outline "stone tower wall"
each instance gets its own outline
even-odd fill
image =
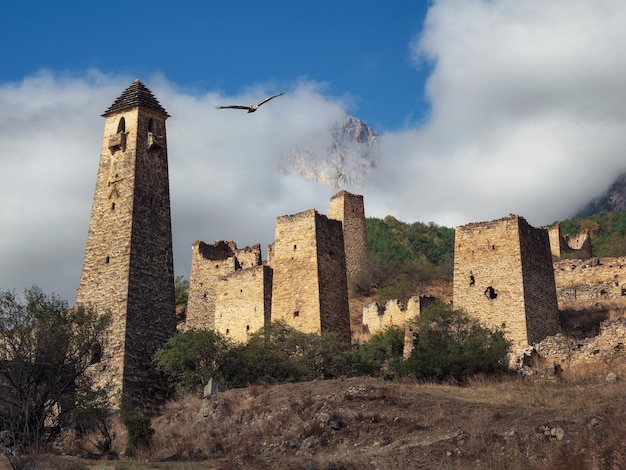
[[[247,342],[249,336],[257,331],[270,321],[271,294],[272,280],[272,270],[268,266],[258,265],[252,267],[239,270],[228,276],[218,279],[216,289],[216,301],[215,330],[236,342]]]
[[[419,315],[420,311],[419,297],[410,297],[405,308],[398,300],[389,300],[383,307],[377,303],[371,303],[364,306],[363,311],[363,326],[364,334],[369,336],[374,335],[383,331],[387,328],[394,326],[403,327],[412,319]]]
[[[589,234],[587,231],[579,234],[575,237],[566,237],[562,235],[560,223],[548,228],[551,253],[556,258],[571,258],[588,259],[592,257],[592,247]]]
[[[455,245],[453,295],[455,308],[463,309],[489,327],[504,328],[508,338],[512,341],[514,350],[522,349],[532,342],[558,331],[558,312],[556,308],[556,295],[553,278],[546,274],[545,264],[552,269],[548,236],[540,236],[537,231],[543,230],[530,227],[523,218],[513,215],[495,221],[475,223],[455,228]],[[540,308],[539,313],[529,312],[529,308]],[[530,280],[535,275],[539,276],[537,282]],[[553,311],[547,311],[550,305],[554,306]],[[541,316],[547,317],[540,321]]]
[[[192,259],[185,328],[215,329],[216,325],[216,305],[218,280],[244,268],[249,268],[261,265],[261,256],[260,245],[238,249],[235,243],[231,241],[216,241],[212,246],[201,241],[196,241],[192,247]]]
[[[330,331],[336,333],[348,342],[351,340],[351,334],[346,267],[346,263],[342,225],[339,221],[330,219],[323,215],[316,214],[316,221],[317,257],[319,278],[320,318],[321,331]]]
[[[600,309],[604,309],[608,311],[617,310],[623,311],[626,306],[626,257],[617,258],[593,258],[586,260],[566,260],[553,263],[559,309],[563,310],[594,311]]]
[[[520,239],[524,300],[526,316],[528,344],[533,344],[542,340],[546,337],[558,333],[560,329],[554,272],[548,232],[544,229],[531,227],[523,218],[519,218]]]
[[[313,209],[293,215],[277,217],[275,237],[272,253],[273,282],[272,295],[272,321],[281,321],[301,331],[309,333],[319,333],[327,330],[334,331],[349,340],[349,320],[345,266],[345,257],[343,253],[343,236],[340,223],[323,216]]]
[[[348,278],[367,268],[368,260],[368,250],[363,196],[352,194],[346,191],[341,191],[335,195],[330,199],[329,212],[328,218],[342,222],[346,261],[346,266]]]
[[[167,392],[161,379],[151,365],[154,352],[175,332],[175,306],[168,167],[165,122],[168,116],[151,94],[140,82],[134,82],[105,114],[105,127],[82,273],[77,293],[77,304],[92,304],[101,312],[110,311],[113,319],[101,361],[92,367],[92,372],[104,382],[110,381],[114,387],[116,396],[131,406],[150,406],[163,400]]]

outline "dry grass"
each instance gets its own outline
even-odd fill
[[[463,469],[469,468],[570,470],[626,468],[626,388],[623,382],[608,383],[605,378],[609,371],[626,378],[626,363],[621,358],[610,364],[595,364],[565,370],[560,380],[530,379],[517,376],[496,381],[477,377],[465,386],[389,382],[370,378],[310,382],[225,391],[208,400],[190,399],[169,404],[152,423],[155,433],[151,449],[141,452],[135,461],[109,462],[117,468],[310,469],[412,468]],[[120,452],[125,446],[123,429],[118,429],[114,447]]]

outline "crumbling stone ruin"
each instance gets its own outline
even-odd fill
[[[104,112],[105,127],[82,273],[77,293],[77,304],[93,304],[101,312],[110,311],[114,320],[100,359],[92,366],[92,372],[115,387],[117,403],[146,407],[163,400],[168,390],[152,366],[152,356],[176,330],[171,226],[165,121],[169,116],[149,90],[137,80]],[[342,191],[331,198],[328,217],[313,209],[277,218],[274,244],[269,247],[267,261],[262,260],[260,245],[239,249],[233,241],[218,241],[210,245],[200,241],[194,242],[186,319],[179,329],[211,328],[237,341],[246,341],[251,333],[278,319],[302,331],[316,333],[331,331],[348,341],[361,334],[361,340],[391,325],[404,326],[433,299],[427,296],[411,298],[405,306],[391,300],[384,308],[374,303],[350,314],[347,279],[368,267],[367,243],[363,197]],[[624,259],[593,259],[588,234],[565,240],[557,226],[548,230],[532,227],[521,217],[513,215],[497,220],[456,227],[453,293],[454,307],[466,310],[488,326],[503,328],[517,351],[560,332],[559,315],[566,311],[607,311],[621,316],[626,299],[626,280],[623,275]],[[407,328],[405,341],[410,347],[415,335]],[[583,258],[552,263],[552,257]]]
[[[167,149],[165,122],[169,115],[151,93],[140,81],[136,81],[124,91],[104,114],[105,126],[82,272],[76,298],[76,304],[92,304],[102,313],[109,311],[113,319],[106,346],[99,361],[91,369],[104,383],[109,382],[113,385],[115,402],[118,406],[123,402],[131,406],[147,407],[164,399],[167,390],[153,367],[152,356],[176,330],[172,243]]]
[[[486,222],[473,223],[456,228],[455,237],[453,296],[454,306],[481,320],[486,326],[504,329],[516,352],[528,346],[560,331],[554,274],[547,230],[530,226],[522,217],[511,215],[502,219]]]
[[[246,341],[249,334],[261,328],[270,318],[272,279],[272,270],[262,262],[260,245],[238,249],[233,241],[217,241],[211,245],[197,240],[192,247],[192,261],[186,317],[186,322],[179,328],[184,329],[214,329],[236,341]]]
[[[556,224],[548,228],[548,232],[552,256],[557,259],[568,258],[587,259],[592,257],[592,247],[588,231],[582,232],[575,237],[563,236],[561,230],[560,224]]]
[[[562,323],[570,335],[579,337],[596,333],[601,321],[614,319],[625,316],[626,308],[626,257],[610,258],[593,258],[584,259],[572,259],[554,262],[554,270],[557,289],[557,297]]]
[[[384,306],[377,303],[369,303],[363,307],[363,340],[366,341],[371,336],[381,332],[390,327],[394,326],[403,327],[420,314],[421,311],[433,302],[437,298],[427,295],[421,295],[410,297],[405,304],[396,299],[388,301]]]
[[[236,341],[245,342],[250,335],[271,321],[281,321],[302,331],[317,333],[331,330],[347,341],[351,338],[347,283],[348,268],[345,253],[349,251],[352,272],[357,272],[367,264],[367,245],[362,197],[343,191],[331,198],[331,208],[334,218],[324,216],[313,209],[296,214],[278,217],[276,221],[275,241],[269,249],[267,262],[263,262],[259,245],[238,250],[234,242],[219,241],[210,246],[198,240],[192,247],[192,263],[186,321],[179,329],[203,328],[213,329]]]
[[[368,251],[363,196],[350,193],[343,190],[331,197],[329,207],[329,213],[328,218],[341,221],[344,240],[344,249],[346,261],[346,270],[348,278],[356,275],[368,268]]]
[[[271,265],[274,271],[274,280],[272,292],[272,319],[283,322],[306,333],[334,332],[347,341],[350,341],[350,328],[344,240],[341,222],[329,218],[313,209],[296,214],[278,217],[276,223],[275,240],[272,252]]]

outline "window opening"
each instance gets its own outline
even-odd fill
[[[487,298],[489,299],[493,299],[497,298],[497,294],[492,286],[488,286],[484,293]]]

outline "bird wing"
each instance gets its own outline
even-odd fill
[[[257,104],[257,106],[260,106],[265,103],[277,97],[286,94],[283,92],[278,94],[277,94],[265,99],[266,100],[264,100]]]
[[[242,105],[228,105],[226,106],[219,106],[215,108],[220,109],[245,109],[249,110],[251,108],[250,106]]]

